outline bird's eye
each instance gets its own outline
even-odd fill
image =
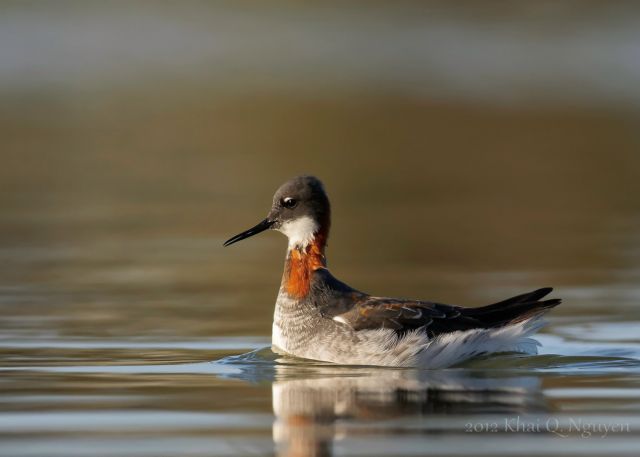
[[[287,197],[282,199],[282,206],[284,206],[286,208],[290,209],[294,208],[297,204],[297,200],[293,198],[289,197]]]

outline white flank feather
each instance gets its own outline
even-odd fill
[[[451,366],[478,355],[503,352],[518,352],[532,355],[537,354],[540,343],[529,336],[540,329],[545,324],[539,315],[530,319],[500,328],[488,329],[478,329],[467,331],[462,331],[444,334],[432,340],[418,356],[418,366],[430,368],[441,368]]]

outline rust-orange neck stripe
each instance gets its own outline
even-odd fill
[[[295,247],[289,250],[286,261],[284,273],[282,282],[288,295],[295,298],[301,298],[307,295],[310,289],[311,276],[315,270],[326,267],[326,260],[324,255],[324,251],[326,242],[326,236],[319,232],[310,243],[305,247]]]

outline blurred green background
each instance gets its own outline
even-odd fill
[[[285,179],[300,173],[315,174],[324,181],[333,203],[334,220],[328,255],[331,270],[353,286],[375,294],[417,297],[464,304],[480,304],[531,288],[557,285],[566,301],[557,314],[628,314],[638,300],[640,272],[640,167],[638,114],[640,106],[640,5],[636,2],[228,2],[3,2],[0,7],[0,277],[4,335],[129,336],[195,337],[225,335],[269,335],[286,240],[272,232],[223,250],[222,241],[262,219],[268,210],[273,192]]]

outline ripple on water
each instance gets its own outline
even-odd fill
[[[197,363],[132,363],[125,365],[75,363],[71,366],[39,366],[36,357],[34,363],[4,367],[0,370],[41,370],[62,372],[163,373],[210,373],[222,375],[235,374],[248,380],[273,379],[276,366],[287,367],[286,375],[298,372],[304,376],[310,368],[336,369],[336,365],[284,356],[273,352],[268,346],[268,337],[231,337],[192,341],[102,340],[80,338],[76,339],[38,340],[12,339],[5,336],[0,341],[0,350],[24,351],[23,361],[28,362],[30,352],[45,348],[49,350],[71,351],[82,360],[82,354],[91,351],[131,351],[135,354],[161,350],[178,350],[196,352],[232,352],[252,349],[248,352],[220,357],[216,360]],[[603,374],[622,371],[640,373],[640,343],[637,336],[640,332],[640,322],[595,322],[551,327],[553,332],[537,335],[541,344],[539,356],[526,356],[515,354],[505,354],[480,357],[459,365],[459,369],[482,370],[517,370],[521,372],[545,372],[570,375],[583,374]]]
[[[235,450],[252,438],[257,449],[272,448],[271,436],[278,447],[291,445],[300,417],[317,432],[321,444],[340,435],[339,446],[368,455],[379,455],[384,445],[392,455],[409,455],[416,449],[429,449],[433,456],[486,446],[488,433],[464,434],[467,424],[484,425],[519,418],[525,423],[540,424],[551,420],[569,424],[577,417],[591,413],[592,420],[639,425],[628,416],[640,407],[634,400],[640,387],[633,375],[640,372],[637,343],[629,337],[587,339],[590,332],[630,328],[603,325],[575,326],[584,332],[541,334],[541,355],[503,354],[477,358],[459,366],[441,370],[400,369],[364,366],[342,366],[287,357],[272,352],[265,338],[221,338],[197,341],[103,341],[58,340],[52,350],[62,353],[75,353],[77,357],[73,365],[38,366],[29,358],[25,364],[0,369],[9,373],[22,397],[1,403],[5,410],[0,416],[0,428],[27,438],[6,444],[3,450],[12,455],[34,456],[42,449],[55,450],[56,440],[63,444],[58,455],[73,455],[73,446],[81,443],[64,437],[70,428],[91,441],[103,440],[111,453],[114,442],[123,443],[121,455],[144,455],[151,449],[122,441],[123,430],[147,438],[167,440],[162,452],[194,445],[193,436],[210,436],[210,445],[218,451]],[[534,435],[502,433],[495,445],[488,447],[486,455],[499,455],[508,441],[533,451],[541,443],[556,443],[559,438],[546,432]],[[81,356],[98,352],[106,356],[122,351],[137,353],[138,364],[95,364]],[[178,348],[200,363],[147,363],[151,352]],[[618,445],[623,453],[629,453],[636,435],[628,434],[612,437],[605,443]],[[19,351],[40,351],[48,341],[20,342]],[[456,437],[443,447],[428,447],[434,436]],[[564,440],[573,451],[587,449],[575,435]],[[84,397],[72,391],[74,385],[83,386]],[[2,340],[3,350],[11,350],[11,341]],[[412,446],[401,447],[410,439]],[[382,437],[372,448],[375,437]],[[607,378],[605,385],[595,382]]]

